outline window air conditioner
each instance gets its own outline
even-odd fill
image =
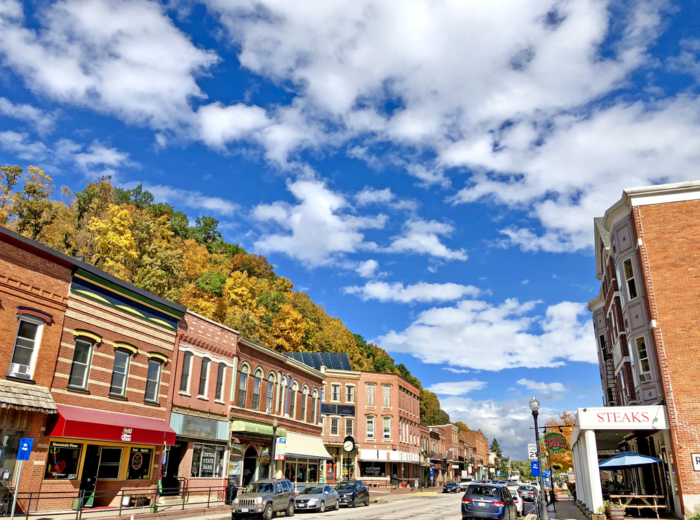
[[[10,367],[9,371],[11,375],[19,377],[25,377],[23,378],[29,377],[30,371],[30,367],[26,365],[14,363],[10,363]]]

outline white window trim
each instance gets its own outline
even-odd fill
[[[149,359],[146,366],[152,361],[158,364],[158,374],[156,382],[155,400],[148,400],[146,393],[148,389],[148,372],[146,375],[146,390],[144,393],[144,402],[151,403],[159,403],[161,397],[160,393],[160,387],[162,383],[163,369],[163,363],[155,360]]]
[[[114,350],[115,354],[113,361],[112,374],[112,378],[114,373],[114,363],[116,360],[116,352],[120,352],[127,355],[127,363],[124,376],[124,386],[120,394],[113,394],[111,391],[111,376],[110,379],[109,395],[116,397],[126,397],[126,393],[128,389],[128,381],[130,373],[131,363],[131,355],[127,350],[117,348]]]
[[[649,354],[649,349],[647,343],[647,339],[645,335],[642,335],[634,338],[633,342],[635,354],[639,361],[639,375],[649,375],[649,378],[642,382],[648,382],[652,380],[651,373],[652,373],[651,364],[651,360]],[[645,350],[647,355],[646,360],[650,370],[646,372],[642,371],[642,360],[639,353],[639,347],[637,343],[639,339],[643,340],[645,346]]]
[[[332,385],[331,383],[331,402],[334,403],[338,403],[340,402],[340,398],[342,391],[342,385],[333,383]],[[333,395],[336,388],[338,389],[338,399],[334,399]]]
[[[179,392],[182,396],[184,394],[190,396],[191,394],[190,390],[191,390],[192,371],[193,367],[193,361],[196,356],[191,351],[185,351],[190,354],[188,374],[187,381],[186,391],[184,393],[181,389]]]
[[[356,394],[357,396],[356,389],[356,385],[354,384],[346,384],[345,387],[345,394],[346,404],[354,404],[356,400]],[[347,395],[348,389],[352,389],[352,397],[353,397],[352,401],[348,401],[347,399]]]
[[[633,261],[632,262],[632,257],[628,257],[628,258],[622,261],[623,273],[624,271],[625,263],[629,261],[630,262],[630,266],[632,270],[632,278],[628,279],[626,275],[622,275],[625,281],[625,285],[627,296],[627,301],[630,302],[637,299],[639,296],[639,291],[637,287],[636,280],[636,273]],[[635,286],[637,291],[637,295],[632,299],[629,287],[629,280],[635,281]]]
[[[202,383],[198,384],[198,398],[208,399],[208,393],[210,382],[210,372],[212,364],[212,360],[209,358],[205,358],[208,359],[205,388],[206,394],[203,394],[199,393],[199,385],[200,387]],[[200,377],[199,381],[201,382],[201,374],[200,372]]]
[[[221,363],[217,363],[216,368],[217,366],[217,381],[214,388],[215,397],[215,402],[222,402],[225,394],[225,383],[227,375],[226,376],[227,367],[224,363],[223,369],[222,380],[221,392],[221,396],[219,398],[216,394],[216,385],[218,385],[218,373]]]
[[[332,436],[340,436],[340,417],[338,416],[331,416],[333,417],[329,417],[329,435]],[[337,429],[336,433],[333,433],[333,420],[337,421],[338,426]]]
[[[91,363],[95,342],[90,340],[83,337],[75,337],[73,358],[71,361],[71,367],[69,373],[68,385],[66,386],[69,388],[83,390],[87,390],[88,386]],[[73,366],[75,363],[75,352],[79,341],[85,343],[89,344],[89,353],[87,361],[85,365],[86,368],[84,376],[84,381],[82,386],[76,386],[70,384],[70,379],[72,375]]]
[[[40,348],[45,322],[41,319],[26,315],[18,315],[16,333],[15,333],[13,349],[10,359],[10,364],[14,355],[17,344],[17,340],[20,327],[22,321],[26,321],[34,324],[38,326],[37,333],[34,342],[34,347],[30,361],[30,367],[29,379],[33,381],[36,362]]]
[[[385,408],[391,409],[391,402],[392,400],[391,395],[392,385],[388,385],[382,384],[382,407]],[[388,389],[388,403],[387,405],[384,398],[385,396],[385,389]]]
[[[385,440],[391,440],[392,437],[391,416],[383,416],[382,419],[382,439]],[[388,437],[386,436],[385,427],[385,422],[388,418],[389,422],[389,433]]]
[[[346,436],[349,435],[354,437],[355,432],[354,423],[355,422],[354,418],[350,418],[346,417],[345,420],[345,432]],[[349,421],[352,424],[351,433],[348,433],[348,430],[347,425]]]
[[[368,383],[366,386],[366,395],[367,393],[366,400],[367,402],[366,406],[371,407],[376,407],[376,384],[372,383]],[[370,394],[372,398],[370,404]]]
[[[366,416],[366,437],[369,439],[376,439],[376,417],[374,416]],[[368,427],[370,423],[371,420],[372,426],[372,434],[370,435],[369,429]]]

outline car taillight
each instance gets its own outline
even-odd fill
[[[462,503],[472,503],[472,499],[466,498],[462,498]]]
[[[502,501],[495,501],[491,503],[499,507],[502,507],[506,504]]]

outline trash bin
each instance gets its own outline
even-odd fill
[[[225,505],[233,505],[233,502],[237,495],[238,488],[237,487],[234,478],[230,478],[227,485],[225,495]]]

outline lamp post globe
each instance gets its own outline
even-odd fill
[[[538,479],[540,488],[540,492],[538,493],[539,513],[539,520],[550,520],[547,509],[547,505],[545,499],[545,488],[542,470],[542,464],[541,449],[539,437],[538,419],[538,415],[540,404],[538,400],[534,397],[530,400],[529,405],[534,419],[538,464]]]

